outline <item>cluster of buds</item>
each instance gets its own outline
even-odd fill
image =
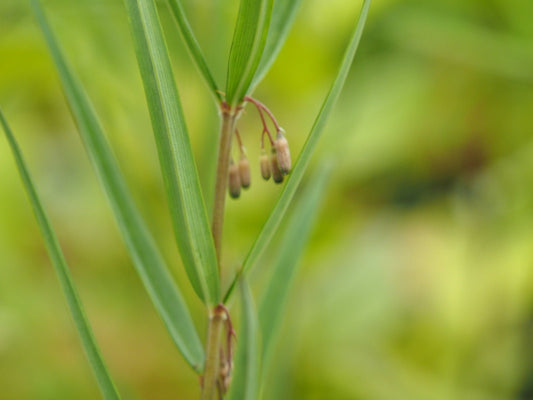
[[[235,133],[239,144],[240,156],[238,163],[235,163],[233,159],[230,160],[230,163],[228,177],[228,188],[230,196],[235,199],[240,197],[241,188],[246,189],[250,188],[251,180],[250,167],[248,159],[246,155],[246,151],[243,145],[238,131],[236,129]]]
[[[228,187],[230,196],[235,199],[240,197],[241,188],[246,189],[250,188],[251,181],[250,172],[250,168],[248,159],[244,153],[242,153],[239,162],[236,164],[231,158],[229,170]]]
[[[284,130],[280,127],[271,111],[264,105],[258,101],[248,96],[244,96],[244,100],[251,103],[257,108],[262,122],[263,128],[261,136],[261,147],[260,164],[261,176],[267,181],[272,177],[274,182],[278,184],[283,182],[284,178],[291,170],[291,157],[288,142],[284,134]],[[238,131],[235,131],[240,150],[240,158],[238,164],[231,160],[229,170],[228,185],[229,193],[232,198],[238,198],[241,192],[241,188],[248,188],[250,185],[250,171],[249,162]],[[267,113],[275,127],[277,132],[275,140],[274,140],[268,127],[263,113]],[[270,156],[265,149],[264,142],[265,135],[267,136],[271,146]]]
[[[263,146],[260,158],[260,166],[262,178],[268,181],[272,175],[274,183],[282,183],[285,175],[289,174],[291,167],[291,157],[287,139],[284,136],[282,131],[278,131],[277,136],[275,141],[271,142],[271,153],[269,158]]]

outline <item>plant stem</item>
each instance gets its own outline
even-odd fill
[[[212,227],[213,235],[220,275],[221,275],[221,244],[225,205],[226,193],[228,177],[229,162],[231,150],[231,144],[236,121],[237,117],[237,113],[235,109],[230,109],[224,102],[222,105],[222,122],[219,143],[214,202]]]
[[[213,309],[209,318],[206,351],[206,361],[203,379],[203,383],[201,400],[214,400],[217,388],[217,381],[219,377],[220,357],[221,335],[222,330],[226,316],[225,310],[223,306],[219,305]]]
[[[219,142],[214,201],[212,227],[214,241],[219,269],[219,274],[222,275],[221,258],[221,247],[226,195],[231,149],[232,138],[234,133],[238,110],[229,107],[225,102],[221,104],[222,116],[222,121]],[[225,309],[222,305],[218,305],[213,309],[209,318],[206,351],[206,358],[203,379],[202,395],[201,400],[214,400],[217,388],[217,384],[219,377],[221,342],[220,337],[224,321],[227,316]]]

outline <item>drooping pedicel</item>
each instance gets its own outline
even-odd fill
[[[259,160],[261,175],[263,179],[267,181],[272,177],[274,182],[278,184],[284,182],[284,175],[289,174],[292,166],[290,151],[288,142],[285,136],[285,132],[279,124],[273,114],[265,105],[249,96],[245,96],[243,100],[253,104],[258,111],[262,124],[262,129],[260,142],[261,148],[261,154]],[[240,158],[237,165],[231,162],[229,173],[229,193],[232,198],[238,198],[240,195],[240,187],[247,189],[251,183],[251,178],[249,162],[239,131],[235,128],[235,134],[239,148]],[[265,114],[269,117],[276,130],[276,138],[274,139],[269,129],[265,118]],[[271,152],[269,157],[265,149],[265,135],[270,143]],[[239,191],[237,188],[237,178],[233,176],[238,171],[240,182]]]

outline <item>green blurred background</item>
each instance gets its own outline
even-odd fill
[[[265,384],[266,399],[454,400],[533,399],[533,2],[526,0],[374,0],[361,46],[344,91],[311,167],[320,168],[324,159],[334,158],[337,163],[291,296],[273,367]],[[72,121],[49,57],[26,0],[0,1],[0,103],[19,140],[65,252],[101,348],[126,399],[197,399],[198,381],[177,352],[136,276]],[[6,141],[0,138],[0,399],[94,399],[100,397],[17,175]],[[123,5],[120,0],[45,0],[46,10],[68,57],[86,87],[141,208],[190,304],[199,330],[205,332],[204,310],[189,286],[174,243],[151,128]],[[254,95],[269,106],[287,132],[294,157],[298,154],[338,65],[362,2],[351,0],[304,0],[293,30],[276,64]],[[217,110],[188,55],[164,1],[160,9],[206,197],[210,199],[218,123]],[[257,162],[260,125],[251,107],[240,123],[253,168],[253,186],[237,201],[228,201],[224,256],[227,270],[237,269],[281,189],[260,179]],[[226,62],[238,0],[188,0],[186,9],[220,85],[224,87]],[[258,297],[276,247],[275,242],[251,280]]]

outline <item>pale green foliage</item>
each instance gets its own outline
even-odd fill
[[[221,101],[221,96],[214,78],[208,66],[202,51],[186,16],[180,0],[169,0],[170,7],[188,49],[196,65],[209,87],[211,92],[217,101]]]
[[[65,259],[57,238],[39,197],[17,142],[1,110],[0,111],[0,121],[15,159],[21,180],[24,186],[31,204],[49,255],[59,280],[71,314],[86,354],[97,380],[103,396],[106,400],[114,400],[120,398],[113,381],[110,376],[95,339]]]
[[[151,235],[133,201],[124,179],[91,105],[78,81],[67,64],[60,50],[45,18],[38,0],[32,0],[32,4],[62,83],[65,94],[87,151],[110,203],[134,264],[152,300],[175,343],[191,366],[198,371],[202,370],[203,358],[203,349],[187,308],[177,287],[168,271]]]
[[[260,82],[264,77],[276,59],[289,33],[302,0],[295,0],[283,1],[279,0],[274,2],[270,24],[264,50],[262,56],[251,85],[252,91]]]
[[[247,93],[262,56],[266,41],[272,10],[274,0],[241,0],[229,58],[226,89],[226,101],[232,106],[238,104]]]
[[[277,256],[272,266],[272,274],[268,282],[259,306],[259,318],[262,336],[262,344],[261,357],[263,361],[263,369],[267,368],[266,363],[278,330],[282,320],[283,312],[299,260],[307,245],[313,226],[314,218],[309,216],[317,216],[321,200],[324,196],[331,168],[325,167],[318,173],[313,175],[301,197],[295,205],[289,221],[278,248],[276,250]]]
[[[150,114],[177,244],[191,285],[209,309],[220,301],[221,292],[217,257],[180,100],[159,18],[155,0],[125,0],[138,62]],[[251,400],[257,398],[261,382],[261,360],[266,359],[274,341],[298,261],[305,248],[327,179],[326,171],[319,174],[302,197],[288,223],[260,308],[259,318],[254,308],[252,294],[246,282],[246,273],[255,265],[277,231],[302,180],[329,116],[340,94],[359,44],[370,6],[370,0],[364,0],[362,10],[335,78],[282,192],[224,297],[224,303],[228,300],[237,282],[241,282],[242,318],[233,383],[228,398]],[[203,370],[205,353],[187,306],[137,208],[91,104],[78,80],[66,61],[42,11],[39,0],[30,0],[61,81],[69,105],[90,158],[104,189],[137,272],[176,345],[192,368],[200,374]],[[229,56],[225,100],[229,106],[235,107],[249,94],[267,73],[280,51],[288,35],[301,1],[241,0]],[[12,134],[2,115],[2,121],[29,196],[85,349],[105,398],[119,398],[98,350],[55,237],[40,203]],[[186,17],[180,0],[169,0],[171,10],[193,60],[217,102],[222,103],[223,98],[203,55],[201,48]]]
[[[242,313],[242,320],[237,351],[235,361],[236,366],[232,384],[228,398],[231,400],[253,400],[257,398],[259,387],[260,353],[257,315],[253,301],[251,291],[246,281],[242,280],[240,283],[241,289]]]
[[[266,248],[278,227],[300,183],[319,140],[327,120],[340,94],[359,44],[367,17],[371,0],[365,0],[359,19],[343,58],[336,77],[323,103],[321,108],[303,148],[294,166],[290,176],[278,200],[268,218],[260,233],[256,239],[245,260],[241,270],[245,273],[254,266],[260,256]],[[234,287],[237,277],[234,282],[226,294],[223,300],[227,301]]]
[[[200,186],[181,106],[155,4],[150,0],[126,0],[138,59],[155,136],[173,224],[177,242],[183,262],[191,282],[198,295],[210,306],[219,303],[220,289],[215,249],[208,223],[206,209],[200,190]]]

